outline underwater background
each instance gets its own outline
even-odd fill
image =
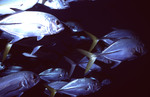
[[[85,30],[97,36],[97,37],[101,37],[112,31],[112,27],[115,27],[119,29],[126,29],[131,30],[136,33],[145,45],[149,52],[149,45],[150,41],[149,36],[149,26],[148,5],[146,1],[126,0],[97,0],[91,3],[89,2],[72,2],[69,9],[61,10],[54,10],[42,5],[37,4],[32,8],[27,10],[37,11],[41,11],[49,13],[55,16],[64,22],[69,21],[75,21],[79,23]],[[52,63],[52,67],[58,67],[54,65],[57,64],[67,69],[69,68],[62,65],[65,64],[61,58],[61,57],[68,54],[74,54],[70,53],[75,44],[70,40],[69,35],[68,37],[65,31],[64,33],[52,36],[48,36],[44,37],[41,41],[37,42],[35,37],[23,39],[15,44],[14,45],[10,52],[13,56],[5,62],[9,64],[11,63],[20,64],[24,66],[25,70],[30,70],[39,73],[46,69],[49,63]],[[117,67],[112,70],[106,70],[102,72],[97,72],[88,76],[97,77],[100,81],[105,78],[111,79],[112,83],[109,85],[103,88],[97,92],[86,96],[87,97],[134,97],[138,96],[145,97],[149,97],[148,90],[149,81],[148,80],[150,74],[148,69],[149,61],[148,53],[143,56],[131,61],[123,62]],[[38,85],[25,92],[21,97],[48,97],[42,93],[44,92],[40,92],[41,88],[42,89],[40,85]],[[32,59],[22,56],[21,53],[26,52],[31,52],[34,47],[39,44],[44,44],[44,48],[41,48],[42,54],[37,52],[37,55],[39,55],[38,59]],[[3,50],[6,44],[7,40],[3,39],[5,40],[0,40],[0,50]],[[83,70],[80,68],[75,68],[75,76],[79,76],[79,72]],[[55,97],[68,97],[70,96],[57,93]],[[51,48],[54,43],[59,44],[55,48]],[[83,48],[89,47],[88,43],[83,45],[82,44]]]

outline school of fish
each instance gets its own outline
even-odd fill
[[[96,73],[103,71],[103,67],[95,62],[103,62],[101,63],[108,65],[109,69],[112,70],[118,67],[122,62],[127,61],[134,60],[144,55],[147,51],[144,44],[140,39],[135,33],[131,31],[126,29],[113,28],[112,27],[113,31],[99,38],[91,33],[83,29],[81,25],[73,21],[69,21],[65,22],[61,20],[54,15],[46,12],[29,10],[30,8],[34,7],[38,4],[42,5],[54,10],[60,10],[69,9],[71,3],[82,2],[94,2],[97,0],[0,0],[0,17],[4,17],[0,21],[0,40],[8,40],[4,47],[0,52],[0,97],[20,97],[24,95],[30,90],[34,89],[34,87],[40,86],[45,88],[40,90],[47,97],[53,97],[58,95],[56,94],[68,95],[72,97],[84,96],[100,91],[103,87],[108,86],[113,82],[108,78],[101,80],[95,77],[93,77],[89,74]],[[70,53],[64,54],[54,50],[56,48],[63,50],[62,44],[64,45],[61,40],[52,42],[50,40],[47,45],[44,41],[45,37],[54,39],[60,36],[67,30],[69,29],[69,34],[65,34],[65,38],[71,39],[70,41],[69,48],[73,45],[75,49],[68,51]],[[37,67],[39,68],[30,67],[28,63],[40,64],[41,59],[43,63],[45,61],[42,55],[50,60],[56,59],[56,62],[52,62],[46,61],[51,65],[46,66],[43,64]],[[20,59],[16,60],[19,62],[14,61],[14,64],[11,60],[15,59],[15,52],[12,51],[18,47],[22,47],[18,52]],[[89,48],[84,49],[81,45],[86,43],[90,41]],[[26,40],[29,41],[30,45],[20,43]],[[33,38],[36,38],[36,42],[40,44],[32,45],[32,42],[34,43]],[[81,73],[77,71],[77,68],[82,68]],[[31,50],[26,52],[23,48],[28,48]],[[21,61],[28,66],[21,65],[20,61]],[[100,45],[101,41],[106,45]],[[29,66],[30,68],[26,67]],[[43,50],[46,49],[46,51]]]

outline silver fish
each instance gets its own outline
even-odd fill
[[[119,65],[122,61],[135,59],[136,58],[140,55],[142,55],[146,53],[146,51],[143,43],[136,39],[121,39],[119,40],[108,47],[103,51],[102,50],[102,54],[104,53],[111,53],[110,54],[103,55],[103,57],[109,60],[116,62],[114,66],[111,67],[112,69]],[[113,53],[110,52],[115,52]],[[99,60],[101,60],[100,58]]]
[[[64,24],[69,27],[72,31],[73,32],[79,32],[84,31],[82,27],[81,28],[81,24],[80,26],[77,22],[69,21],[67,22],[64,23]]]
[[[70,6],[69,3],[73,2],[86,1],[96,1],[94,0],[39,0],[38,2],[39,4],[43,4],[48,7],[52,9],[60,9],[58,10],[62,9],[66,9],[71,7]]]
[[[112,29],[115,30],[109,33],[103,37],[104,39],[102,39],[103,41],[109,45],[110,45],[115,42],[115,41],[120,39],[123,38],[136,38],[136,36],[132,31],[124,29],[120,29],[114,28]],[[107,39],[105,39],[105,38],[106,38]],[[110,39],[109,40],[109,38],[110,38]]]
[[[1,73],[0,74],[0,75],[4,76],[14,73],[21,71],[23,68],[20,66],[9,66],[11,67],[7,67],[6,70]]]
[[[15,36],[15,37],[12,42],[13,43],[22,39],[22,38],[33,37],[37,36],[37,40],[43,39],[42,38],[46,35],[51,35],[56,34],[63,30],[64,28],[61,22],[54,16],[50,14],[42,12],[36,11],[25,11],[23,12],[22,12],[15,14],[9,16],[5,18],[0,21],[0,29],[10,34]]]
[[[57,86],[57,87],[52,84],[53,85],[49,84],[47,85],[52,88],[53,87],[56,91],[56,92],[69,95],[74,97],[78,96],[87,95],[91,93],[93,93],[97,91],[101,88],[101,83],[100,85],[99,81],[94,78],[78,78],[80,79],[75,79],[70,82],[67,83],[67,84],[63,82],[61,83],[63,84],[60,84],[60,87],[58,83]],[[64,84],[66,85],[62,86]]]
[[[0,0],[0,14],[2,15],[7,14],[11,14],[16,12],[10,8],[13,8],[21,10],[26,10],[34,6],[38,1],[39,0]]]
[[[46,0],[44,4],[46,6],[52,9],[66,9],[70,7],[69,2],[74,0]],[[38,3],[41,4],[43,3],[43,0],[39,0]]]
[[[39,75],[41,79],[47,81],[47,82],[51,81],[55,81],[68,79],[69,75],[68,77],[68,74],[64,69],[60,68],[51,68],[49,69],[48,69],[40,73]]]
[[[28,71],[22,71],[20,72],[11,74],[0,78],[0,97],[11,97],[20,95],[20,97],[22,93],[23,95],[23,92],[31,88],[36,85],[39,81],[40,80],[39,76],[32,72]]]

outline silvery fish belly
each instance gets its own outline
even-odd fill
[[[68,73],[63,69],[59,68],[51,68],[49,69],[48,69],[44,71],[39,74],[40,78],[48,82],[51,81],[55,81],[68,79],[69,77]]]
[[[37,36],[37,40],[43,39],[42,38],[46,35],[51,35],[56,34],[63,30],[64,28],[62,23],[54,16],[50,14],[42,12],[36,11],[26,11],[22,12],[15,14],[9,16],[0,21],[0,29],[10,34],[15,36],[14,40],[15,42],[23,38],[32,37]]]
[[[134,58],[138,57],[137,54],[139,55],[143,55],[145,52],[144,44],[139,41],[140,40],[134,39],[121,39],[111,45],[103,51],[102,52],[103,56],[108,59],[113,60],[117,60],[121,61],[134,59]],[[104,54],[105,52],[107,54]]]
[[[52,9],[66,9],[70,7],[69,5],[69,1],[74,1],[72,0],[46,0],[44,4],[46,6]],[[42,4],[43,2],[43,0],[39,0],[38,4],[39,3]]]
[[[0,78],[0,97],[10,97],[17,96],[23,94],[23,92],[29,89],[34,86],[38,83],[40,79],[39,76],[32,72],[28,71],[22,71],[20,72],[11,74]]]
[[[114,28],[114,31],[111,32],[104,36],[104,38],[114,38],[112,39],[102,39],[103,41],[109,45],[110,45],[115,42],[116,39],[117,40],[123,38],[135,38],[136,37],[133,32],[129,30],[121,29]],[[114,39],[115,40],[113,40],[113,39]]]
[[[93,93],[99,90],[101,86],[99,82],[99,81],[94,78],[79,78],[81,79],[76,79],[70,82],[64,86],[58,91],[61,93],[62,93],[73,96],[87,95],[91,93]]]
[[[38,1],[39,0],[0,0],[0,14],[2,15],[7,14],[11,14],[16,12],[10,8],[15,8],[21,10],[26,10],[34,6]]]

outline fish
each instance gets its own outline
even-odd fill
[[[41,40],[44,36],[49,35],[57,34],[63,30],[64,30],[64,26],[63,25],[60,21],[59,19],[58,19],[54,16],[48,13],[37,11],[23,11],[9,16],[5,18],[0,21],[0,29],[5,32],[8,33],[13,36],[13,39],[8,43],[4,52],[7,50],[7,53],[2,56],[4,56],[2,62],[4,60],[6,59],[4,57],[7,56],[8,53],[10,49],[8,51],[7,48],[9,48],[8,45],[11,45],[20,40],[24,38],[35,37],[37,37],[37,41]],[[24,17],[25,16],[27,17]]]
[[[138,37],[134,34],[136,33],[134,33],[130,30],[125,29],[111,28],[115,31],[113,31],[102,37],[105,38],[101,40],[103,41],[108,45],[110,45],[116,41],[123,38],[136,38]]]
[[[40,73],[39,75],[41,79],[47,81],[45,82],[56,81],[61,80],[65,80],[69,78],[68,71],[67,73],[64,69],[60,68],[51,68],[49,69],[48,69]]]
[[[104,50],[103,49],[102,54],[105,53],[111,53],[109,54],[103,55],[103,57],[107,59],[115,62],[114,66],[111,67],[111,69],[112,69],[116,67],[123,61],[129,61],[135,59],[140,56],[144,55],[146,52],[146,50],[143,43],[139,40],[135,39],[121,39],[117,41],[108,47]],[[110,52],[115,52],[113,53]]]
[[[0,78],[0,97],[8,97],[19,96],[19,97],[27,90],[35,86],[40,80],[39,76],[36,74],[30,71],[19,71],[21,72],[14,73]]]
[[[71,21],[64,22],[65,25],[70,28],[72,32],[80,32],[84,31],[84,30],[79,23],[72,21]]]
[[[1,15],[10,14],[16,13],[17,12],[11,9],[11,8],[20,9],[18,10],[23,10],[23,11],[33,7],[36,3],[37,5],[38,0],[0,0],[0,13]]]
[[[107,34],[100,38],[98,38],[94,35],[86,31],[85,32],[92,40],[93,41],[91,46],[89,50],[89,52],[92,51],[100,40],[104,41],[107,46],[108,46],[117,41],[120,39],[125,38],[136,38],[138,37],[134,34],[136,33],[134,33],[130,30],[124,29],[120,29],[113,27],[113,29],[112,27],[113,31]]]
[[[56,34],[63,30],[64,30],[63,24],[61,23],[59,19],[58,19],[54,16],[48,13],[37,11],[23,11],[9,16],[5,18],[0,21],[0,29],[10,34],[15,36],[15,37],[11,43],[13,43],[18,41],[24,38],[33,37],[37,37],[37,39],[38,41],[42,39],[45,35],[51,35]],[[27,17],[24,17],[25,16]]]
[[[72,0],[45,0],[44,5],[50,8],[51,9],[56,9],[61,10],[62,9],[66,9],[70,7],[69,2],[74,1]],[[38,3],[41,4],[43,3],[43,0],[39,0]]]
[[[38,56],[34,55],[42,46],[43,45],[39,45],[35,47],[34,48],[30,54],[28,53],[23,53],[21,54],[27,57],[30,57],[35,58]]]
[[[97,91],[101,88],[101,86],[100,82],[96,79],[92,77],[90,78],[81,78],[75,79],[67,83],[63,82],[62,83],[61,85],[60,83],[60,87],[58,83],[57,86],[52,85],[54,84],[48,84],[49,87],[55,89],[53,90],[57,90],[55,91],[62,94],[66,94],[69,95],[73,97],[87,95],[91,93],[93,93]],[[65,84],[64,86],[62,85]],[[48,89],[51,90],[53,89]],[[51,97],[53,97],[52,95]]]
[[[87,73],[96,60],[101,61],[108,64],[114,62],[114,65],[109,68],[113,69],[118,66],[121,62],[126,61],[128,61],[136,59],[136,58],[145,54],[146,54],[147,51],[143,43],[139,40],[135,39],[131,39],[125,38],[126,39],[121,39],[115,42],[101,52],[96,53],[92,53],[84,50],[79,50],[81,53],[85,55],[89,58],[90,58],[90,61],[89,61],[87,66],[86,69],[85,73]]]
[[[6,70],[0,73],[0,75],[4,76],[14,73],[21,71],[23,68],[20,66],[12,66],[5,68]]]
[[[59,10],[66,9],[70,8],[70,3],[73,2],[86,1],[96,1],[94,0],[39,0],[38,2],[39,4],[43,4],[51,9],[55,9]]]

